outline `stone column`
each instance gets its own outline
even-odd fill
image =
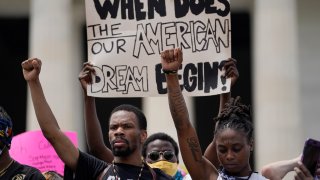
[[[29,56],[41,59],[43,63],[40,77],[47,100],[60,126],[63,131],[77,131],[80,149],[83,145],[83,121],[82,92],[80,84],[78,81],[78,74],[82,65],[80,40],[82,37],[78,22],[74,19],[73,0],[31,0],[30,25],[30,43]],[[28,94],[27,125],[27,130],[33,130],[40,129],[37,122],[30,96]]]
[[[319,71],[320,63],[319,59],[320,55],[320,36],[318,35],[320,31],[320,25],[318,22],[318,17],[320,17],[320,12],[317,7],[320,7],[320,1],[316,0],[309,0],[307,1],[297,1],[298,8],[299,38],[299,65],[301,74],[300,77],[300,82],[301,112],[303,128],[300,128],[300,131],[302,131],[304,140],[308,138],[312,138],[320,140],[320,135],[319,131],[320,123],[319,119],[320,99],[319,93],[320,91],[320,81],[319,77],[320,75]]]
[[[301,151],[300,120],[299,95],[299,70],[298,72],[297,28],[296,1],[288,0],[279,1],[277,0],[255,0],[253,17],[254,19],[254,47],[254,75],[253,79],[254,83],[254,105],[255,133],[255,141],[256,169],[259,170],[264,165],[271,162],[296,157]]]
[[[143,98],[143,108],[142,108],[145,113],[146,117],[148,121],[148,135],[150,135],[157,132],[163,132],[169,134],[178,144],[178,140],[176,130],[171,116],[169,107],[168,98],[167,96],[163,97],[153,97]],[[193,114],[194,114],[192,106],[192,98],[188,97],[184,97],[188,108],[190,119],[194,121],[194,117]],[[180,164],[182,165],[183,163],[181,153],[179,154]]]

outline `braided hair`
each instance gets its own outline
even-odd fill
[[[245,133],[247,138],[248,142],[252,142],[253,138],[253,126],[251,122],[252,121],[251,112],[250,106],[247,106],[241,103],[241,99],[239,96],[235,98],[231,98],[225,105],[222,111],[219,116],[214,119],[216,124],[216,127],[214,132],[214,136],[226,129],[232,129],[241,132]]]

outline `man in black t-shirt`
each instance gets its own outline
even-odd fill
[[[21,164],[13,159],[9,154],[9,150],[11,146],[11,142],[13,134],[12,129],[12,122],[10,117],[4,109],[0,105],[0,180],[44,180],[45,178],[38,169],[35,168],[30,166]]]
[[[145,164],[142,166],[137,166],[124,163],[118,163],[110,164],[103,161],[91,155],[84,153],[80,151],[79,159],[78,161],[78,165],[76,169],[76,173],[74,175],[68,167],[65,168],[65,172],[71,173],[64,176],[65,180],[69,180],[74,179],[78,180],[97,179],[97,177],[104,179],[102,180],[111,179],[116,179],[120,177],[121,180],[137,179],[150,180],[156,179],[159,180],[171,180],[172,178],[163,172],[159,169],[153,169]]]
[[[29,87],[38,122],[44,135],[51,144],[67,168],[68,176],[64,175],[64,179],[81,179],[85,180],[94,179],[116,179],[127,180],[131,179],[148,180],[156,179],[158,180],[173,179],[158,169],[152,169],[144,163],[141,157],[141,151],[142,145],[147,137],[147,122],[145,117],[141,110],[131,105],[121,105],[113,109],[109,121],[109,128],[108,135],[114,157],[113,163],[109,164],[92,156],[79,151],[61,130],[45,98],[39,78],[41,67],[41,60],[34,58],[30,58],[22,63],[24,77]],[[91,64],[85,64],[84,69],[86,73],[83,78],[90,78],[91,74],[94,70]],[[90,106],[91,108],[85,113],[93,113],[96,111],[95,106]],[[85,101],[85,106],[91,102]],[[74,173],[69,174],[70,170]]]

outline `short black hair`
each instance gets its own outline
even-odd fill
[[[247,106],[242,103],[241,104],[241,99],[239,96],[235,98],[231,98],[225,105],[222,111],[219,116],[215,118],[216,124],[217,122],[216,128],[214,134],[215,135],[225,129],[229,128],[234,130],[243,132],[246,134],[248,142],[250,143],[253,139],[253,126],[251,122],[252,122],[251,110],[250,106]]]
[[[167,134],[162,132],[157,132],[159,133],[155,133],[149,136],[144,143],[142,149],[142,155],[145,159],[147,156],[146,152],[147,150],[147,146],[152,142],[156,140],[161,140],[170,142],[174,148],[175,154],[177,158],[178,161],[179,149],[177,143],[172,137]]]
[[[132,105],[128,104],[124,104],[120,105],[116,107],[112,110],[111,115],[118,111],[122,111],[122,110],[124,111],[133,112],[136,116],[138,120],[139,125],[138,123],[140,129],[143,130],[147,130],[147,121],[145,116],[143,112],[138,108]]]

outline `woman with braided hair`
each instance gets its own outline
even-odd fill
[[[229,102],[225,106],[218,117],[215,118],[216,124],[213,143],[214,143],[216,151],[216,155],[219,161],[217,166],[217,163],[214,165],[218,168],[220,176],[224,179],[231,179],[235,178],[246,179],[265,179],[265,178],[253,171],[251,167],[249,162],[251,153],[253,150],[253,143],[254,145],[253,136],[253,128],[251,116],[251,112],[250,107],[245,105],[241,103],[241,97],[234,98],[236,99],[231,98]],[[206,152],[206,155],[210,151],[209,147]]]
[[[198,180],[207,180],[240,179],[261,180],[265,178],[259,174],[253,172],[249,162],[250,154],[253,149],[253,128],[251,122],[251,117],[250,108],[240,103],[240,98],[232,99],[225,105],[217,119],[215,134],[215,137],[212,144],[207,149],[205,155],[202,155],[202,152],[197,134],[189,119],[188,110],[183,97],[179,83],[178,74],[172,72],[177,72],[182,63],[183,59],[181,48],[166,50],[161,53],[161,64],[166,77],[170,110],[177,132],[182,158],[192,178]],[[224,103],[220,102],[220,107]],[[223,168],[219,168],[220,163]]]

